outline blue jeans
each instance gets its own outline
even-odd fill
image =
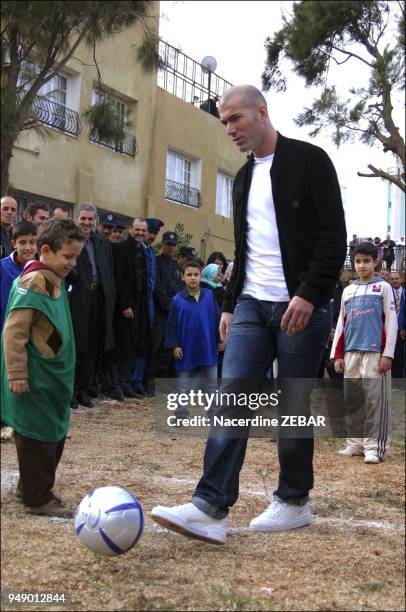
[[[178,387],[179,393],[188,393],[191,389],[195,389],[200,386],[195,382],[198,380],[204,380],[206,385],[208,381],[213,381],[213,392],[215,391],[217,376],[217,365],[211,366],[198,366],[189,370],[181,371],[177,371]],[[185,416],[189,413],[186,407],[178,406],[174,414],[179,417]]]
[[[221,392],[231,393],[240,379],[251,385],[250,392],[259,391],[260,385],[274,359],[278,358],[278,378],[317,379],[330,328],[330,304],[315,309],[306,328],[299,334],[291,336],[280,329],[281,320],[288,306],[288,301],[284,303],[261,301],[244,294],[239,298],[234,314],[224,357]],[[237,501],[239,490],[239,474],[244,461],[247,443],[247,436],[239,438],[223,437],[209,437],[206,444],[203,475],[198,484],[192,500],[196,507],[215,518],[222,518],[226,516],[230,507]],[[313,485],[313,469],[312,465],[314,444],[313,438],[280,438],[278,442],[278,454],[280,466],[279,483],[275,494],[289,503],[301,505],[307,501],[309,491]],[[233,406],[235,417],[247,416],[248,408]],[[216,414],[227,414],[227,408],[219,407]]]

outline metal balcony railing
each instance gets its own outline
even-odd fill
[[[167,178],[166,180],[165,197],[166,199],[181,203],[195,208],[200,208],[200,194],[199,190],[190,186],[186,184],[179,183]]]
[[[77,136],[82,130],[80,118],[77,112],[60,104],[38,95],[34,100],[32,108],[35,119],[44,124],[60,130]]]
[[[106,148],[113,151],[126,155],[133,157],[138,153],[138,147],[135,136],[129,133],[125,132],[123,140],[108,140],[100,138],[97,132],[91,132],[90,141]]]
[[[376,269],[389,269],[393,272],[405,273],[406,267],[406,247],[402,245],[398,245],[393,248],[394,257],[389,259],[389,261],[384,259],[383,247],[378,247],[378,259],[379,263]],[[347,247],[347,253],[343,268],[345,270],[350,270],[355,271],[351,248]]]
[[[170,93],[198,107],[207,112],[211,113],[211,106],[210,102],[216,97],[221,97],[225,91],[232,87],[232,84],[213,72],[209,71],[202,65],[171,45],[161,40],[159,43],[159,55],[161,62],[161,66],[158,71],[157,80],[158,86]]]

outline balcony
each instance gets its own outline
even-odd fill
[[[198,189],[192,187],[187,184],[179,183],[168,178],[166,179],[165,198],[179,203],[196,208],[200,208],[200,193]]]
[[[157,83],[159,87],[208,113],[213,114],[212,109],[214,98],[223,96],[221,95],[233,85],[215,73],[208,70],[202,65],[171,45],[160,39],[159,46],[159,54],[161,61],[161,66],[158,71],[157,79]]]
[[[90,141],[108,149],[128,156],[135,157],[138,152],[138,147],[135,136],[127,132],[124,132],[124,137],[121,141],[113,140],[109,140],[103,139],[98,136],[97,132],[92,132],[90,136]]]
[[[38,96],[34,100],[32,108],[35,119],[44,124],[70,134],[77,136],[82,130],[82,125],[78,113],[60,104],[43,97]]]

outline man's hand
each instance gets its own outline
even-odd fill
[[[334,368],[336,372],[340,374],[344,372],[344,359],[335,359],[334,364]]]
[[[134,313],[132,308],[130,307],[129,307],[122,311],[122,313],[124,318],[129,319],[133,319],[134,317]]]
[[[392,365],[392,359],[388,357],[383,356],[380,360],[378,366],[378,373],[382,373],[386,372],[390,370]]]
[[[294,296],[290,302],[281,322],[281,330],[287,330],[288,335],[294,335],[304,330],[309,321],[314,309],[314,305],[300,297]]]
[[[178,360],[183,358],[183,353],[181,347],[177,347],[173,349],[174,358]]]
[[[28,379],[19,379],[21,380],[17,380],[9,381],[9,390],[13,393],[17,394],[21,394],[29,391]]]
[[[406,330],[403,329],[399,331],[400,335],[400,336],[402,340],[406,340]]]
[[[225,344],[223,342],[219,342],[217,346],[218,353],[219,352],[224,352],[225,348]]]
[[[219,328],[221,341],[225,343],[226,344],[227,342],[233,316],[233,314],[231,313],[224,312],[223,314],[222,312]]]

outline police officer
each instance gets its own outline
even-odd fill
[[[122,242],[124,238],[124,233],[127,227],[126,222],[120,217],[116,215],[113,215],[112,223],[113,223],[109,236],[109,239],[112,244],[118,244]]]
[[[156,376],[163,378],[170,378],[175,377],[175,373],[174,360],[171,349],[164,349],[163,347],[167,320],[173,296],[184,288],[184,284],[181,275],[181,269],[176,260],[176,249],[178,242],[178,235],[174,232],[168,231],[163,234],[162,242],[161,253],[157,258],[157,275],[155,293],[155,308],[154,341]]]

